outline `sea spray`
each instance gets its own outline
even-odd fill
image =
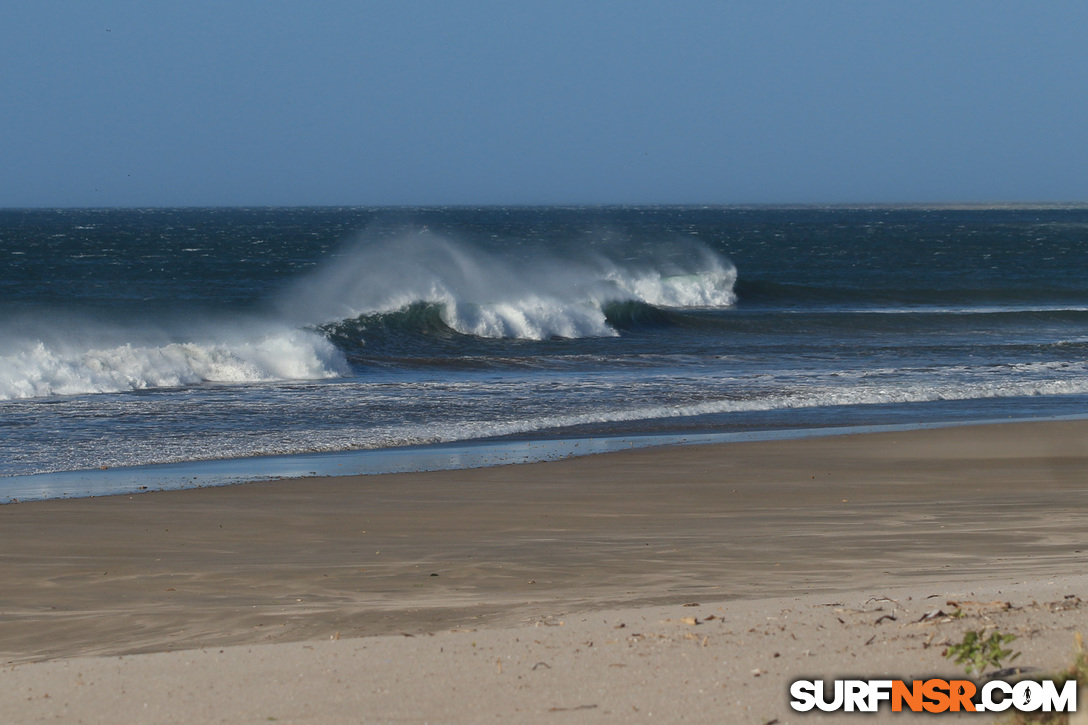
[[[607,322],[606,307],[616,302],[638,302],[657,307],[694,308],[726,308],[735,303],[736,270],[730,262],[698,242],[674,243],[635,259],[625,259],[603,248],[555,250],[520,250],[517,256],[467,246],[425,230],[391,239],[364,240],[338,255],[338,259],[296,283],[283,304],[284,314],[300,323],[330,324],[408,310],[414,305],[437,304],[442,321],[455,332],[479,337],[535,340],[615,336],[619,332]]]

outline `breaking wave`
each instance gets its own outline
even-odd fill
[[[529,340],[617,336],[620,329],[655,323],[672,308],[727,307],[734,303],[735,268],[701,244],[672,244],[634,260],[618,260],[603,251],[575,251],[562,255],[507,255],[464,246],[426,231],[359,245],[294,283],[280,298],[270,319],[255,325],[242,321],[187,320],[166,330],[141,327],[138,309],[129,327],[119,328],[104,319],[61,328],[45,313],[13,323],[0,342],[0,400],[120,392],[211,383],[244,383],[331,378],[351,374],[347,356],[378,340],[391,341],[411,354],[412,333],[483,338]]]
[[[249,338],[226,339],[213,342],[174,342],[160,345],[132,343],[104,346],[79,346],[72,343],[47,343],[40,340],[4,346],[10,348],[0,356],[0,400],[129,391],[152,388],[177,387],[207,382],[230,383],[251,383],[290,379],[321,379],[335,377],[346,372],[346,364],[338,350],[324,338],[302,330],[288,330]]]
[[[360,247],[298,284],[283,307],[288,315],[302,323],[314,323],[339,331],[403,325],[442,329],[477,337],[531,340],[617,336],[616,318],[624,318],[623,303],[631,303],[649,308],[724,308],[735,304],[736,271],[732,264],[703,245],[675,243],[635,260],[616,260],[601,251],[573,251],[565,257],[539,254],[514,260],[497,253],[465,248],[449,240],[424,232],[385,243]]]

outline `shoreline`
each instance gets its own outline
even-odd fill
[[[788,712],[786,678],[797,675],[958,674],[935,650],[976,625],[1016,632],[1028,666],[1052,667],[1071,662],[1073,632],[1088,633],[1088,485],[1088,419],[936,428],[742,443],[659,447],[492,468],[331,478],[309,478],[131,495],[38,501],[0,507],[0,574],[6,582],[0,617],[0,713],[26,714],[19,722],[34,722],[77,712],[88,721],[218,721],[355,722],[361,716],[471,722],[494,712],[534,723],[578,707],[578,721],[650,721],[648,711],[682,713],[697,721],[822,721]],[[968,619],[941,623],[944,634],[927,642],[918,608],[953,611],[947,601],[979,604]],[[496,690],[474,706],[485,665],[495,675],[521,676],[530,693]],[[617,635],[618,618],[646,622]],[[223,677],[218,693],[202,695],[204,684]],[[592,681],[612,694],[583,691]],[[234,686],[246,695],[232,706]],[[337,698],[326,690],[339,677]]]
[[[988,418],[910,423],[873,424],[675,433],[652,433],[550,438],[520,437],[458,441],[358,450],[257,456],[51,472],[0,477],[0,505],[55,499],[83,498],[238,485],[268,481],[316,477],[362,476],[459,470],[555,461],[576,457],[652,447],[740,443],[971,426],[1086,420],[1087,413],[994,419]]]

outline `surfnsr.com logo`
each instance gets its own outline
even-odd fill
[[[937,713],[948,712],[1002,712],[1012,708],[1021,712],[1077,712],[1077,682],[1071,679],[1060,685],[1052,680],[1007,682],[1002,680],[991,680],[980,686],[969,680],[932,679],[912,681],[850,679],[827,682],[823,680],[796,680],[790,686],[790,705],[795,711],[806,712],[816,709],[826,712],[877,712],[882,703],[888,702],[892,712],[904,711]]]

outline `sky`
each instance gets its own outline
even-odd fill
[[[0,7],[0,207],[305,205],[732,204],[1088,201],[1088,3],[1077,1],[859,0],[753,1],[546,0],[320,0],[302,1],[6,0]]]

